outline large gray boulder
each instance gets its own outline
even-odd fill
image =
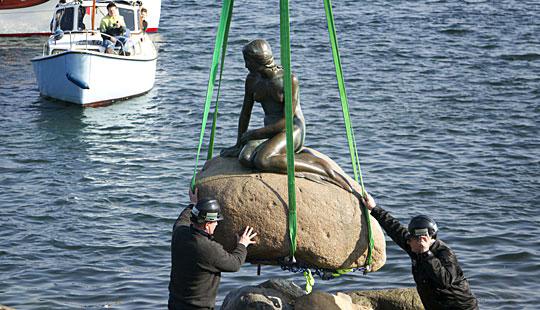
[[[299,297],[305,294],[303,290],[292,282],[284,280],[275,279],[271,279],[256,286],[247,286],[232,291],[226,296],[220,310],[288,310],[293,309],[294,301]]]
[[[283,174],[255,172],[240,165],[237,159],[216,157],[206,163],[203,169],[198,174],[196,180],[200,198],[213,197],[220,201],[225,218],[218,226],[215,234],[216,240],[231,250],[237,243],[236,237],[246,225],[253,226],[258,233],[257,243],[249,248],[247,261],[268,264],[276,264],[278,259],[288,256],[290,243],[288,233],[288,199],[287,176]],[[360,267],[364,265],[367,253],[368,241],[367,227],[357,198],[340,187],[314,174],[298,174],[296,181],[297,219],[297,248],[296,257],[297,261],[319,268],[334,269]],[[372,268],[374,272],[385,264],[385,241],[383,233],[377,221],[371,217],[371,225],[374,242],[373,261]]]
[[[246,286],[230,291],[223,303],[221,309],[226,310],[336,310],[424,310],[423,306],[415,288],[402,288],[375,290],[351,291],[332,294],[322,291],[315,291],[306,295],[302,289],[292,282],[287,280],[271,279],[256,286]]]

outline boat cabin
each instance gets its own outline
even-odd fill
[[[44,48],[44,55],[52,55],[64,52],[70,50],[84,50],[96,52],[105,52],[106,48],[103,45],[104,40],[108,40],[112,36],[100,32],[99,28],[101,21],[108,13],[107,6],[111,1],[95,1],[95,12],[94,23],[92,26],[93,5],[93,1],[87,0],[61,0],[62,2],[57,4],[50,25],[51,31],[53,34],[48,40],[46,48]],[[147,38],[141,26],[142,22],[140,14],[141,5],[141,1],[113,1],[118,9],[119,13],[124,19],[129,35],[126,35],[129,39],[125,46],[116,44],[113,53],[120,53],[120,50],[130,50],[125,55],[135,55],[144,52],[142,45]]]
[[[93,2],[86,0],[82,1],[78,0],[68,1],[58,4],[56,8],[50,24],[50,30],[54,33],[58,28],[65,32],[70,31],[99,30],[100,20],[107,15],[107,6],[110,1],[96,1],[96,10],[94,22],[94,29],[92,29],[92,12]],[[123,17],[127,28],[132,32],[140,32],[142,28],[141,25],[140,14],[141,2],[137,1],[114,1],[119,10],[119,14]]]

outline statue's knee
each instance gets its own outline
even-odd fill
[[[249,155],[242,152],[239,156],[239,161],[242,166],[250,168],[253,168],[253,163]]]
[[[261,170],[268,170],[268,168],[270,168],[269,160],[261,156],[256,156],[253,162],[255,166],[256,167]]]

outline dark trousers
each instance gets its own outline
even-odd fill
[[[188,305],[185,304],[180,301],[176,300],[170,295],[169,294],[168,305],[168,310],[214,310],[214,307],[209,308],[207,307],[199,307]]]

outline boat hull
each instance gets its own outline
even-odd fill
[[[85,106],[92,106],[109,103],[118,100],[144,94],[154,87],[157,56],[149,58],[137,58],[84,51],[68,51],[59,54],[41,57],[33,59],[32,63],[40,94],[44,96]]]

